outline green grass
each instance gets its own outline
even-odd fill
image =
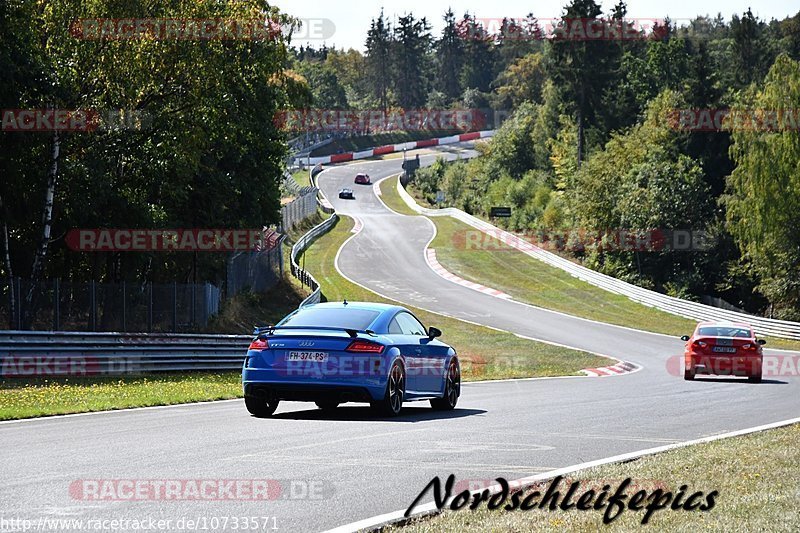
[[[382,194],[381,199],[389,208],[398,213],[411,216],[417,216],[418,214],[409,207],[402,199],[397,192],[396,186],[397,188],[398,177],[392,177],[385,180],[380,183],[380,189]]]
[[[371,148],[420,140],[424,140],[445,137],[465,133],[461,130],[420,130],[415,131],[384,133],[344,139],[339,139],[312,152],[311,157],[321,157],[338,153],[340,149],[344,153],[362,151]]]
[[[387,528],[405,533],[456,531],[629,531],[645,527],[653,531],[800,531],[800,514],[797,509],[800,480],[800,424],[787,427],[680,449],[622,464],[608,465],[582,471],[570,477],[570,481],[586,480],[584,487],[602,487],[606,482],[616,488],[623,479],[630,477],[651,494],[657,487],[664,487],[674,495],[681,485],[688,485],[688,493],[719,491],[715,507],[707,512],[664,509],[653,514],[647,526],[640,524],[645,512],[627,510],[608,527],[602,523],[603,511],[560,511],[488,511],[484,506],[476,511],[448,511],[438,516],[414,521],[405,527]]]
[[[667,313],[635,302],[624,296],[614,294],[575,278],[567,273],[528,256],[503,244],[498,240],[482,234],[470,226],[450,217],[430,217],[437,228],[437,235],[430,247],[436,249],[438,261],[449,271],[465,279],[498,289],[521,301],[545,308],[592,320],[670,335],[679,336],[691,334],[696,325],[695,321]],[[393,206],[403,202],[396,190],[396,180],[392,179],[382,184],[383,200],[388,205]],[[800,349],[800,342],[769,337],[768,345],[775,348]],[[480,245],[467,246],[466,235],[480,235]]]
[[[298,170],[293,173],[292,174],[293,179],[302,187],[310,186],[310,172],[307,168],[303,170]]]
[[[514,335],[475,325],[412,307],[410,308],[425,325],[434,325],[444,331],[443,340],[456,347],[462,362],[462,372],[465,381],[527,377],[574,375],[581,369],[608,365],[610,360],[587,353],[523,339]],[[383,298],[343,278],[334,266],[334,259],[343,242],[352,235],[353,221],[345,217],[327,234],[318,239],[305,254],[305,268],[310,271],[321,284],[323,294],[327,300],[372,301],[398,303]]]
[[[216,373],[167,374],[147,376],[101,377],[24,380],[0,380],[0,420],[6,420],[64,414],[123,409],[127,408],[176,404],[237,398],[242,396],[240,371]]]

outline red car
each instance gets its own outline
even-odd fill
[[[355,184],[360,184],[369,185],[371,182],[369,175],[365,174],[357,174],[354,179]]]
[[[742,323],[708,322],[698,324],[692,337],[685,336],[681,339],[686,341],[684,379],[693,380],[697,374],[708,374],[728,376],[747,376],[750,382],[759,383],[762,378],[762,365],[764,340],[758,339],[750,326]]]

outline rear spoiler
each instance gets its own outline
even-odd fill
[[[301,326],[265,326],[263,327],[255,327],[253,333],[254,336],[258,337],[275,335],[274,334],[276,330],[314,330],[346,332],[351,338],[355,338],[360,333],[375,337],[376,336],[375,332],[371,330],[359,330],[346,328],[334,327]]]

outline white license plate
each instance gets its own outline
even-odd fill
[[[714,348],[713,346],[713,351],[719,353],[736,353],[736,348],[732,347],[725,347],[715,346]]]
[[[328,358],[328,353],[323,352],[290,351],[286,359],[288,361],[302,361],[323,362],[327,362]]]

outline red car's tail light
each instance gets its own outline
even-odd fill
[[[346,349],[347,352],[365,353],[373,353],[380,354],[384,350],[384,346],[380,344],[373,342],[365,340],[354,340]]]
[[[707,347],[707,343],[703,341],[695,341],[694,343],[693,341],[692,347],[697,348],[703,348]]]
[[[757,349],[757,344],[747,343],[741,346],[742,349],[752,351],[756,351]]]
[[[251,345],[249,346],[249,350],[262,350],[269,349],[269,342],[265,339],[256,338],[256,339],[252,341]]]

